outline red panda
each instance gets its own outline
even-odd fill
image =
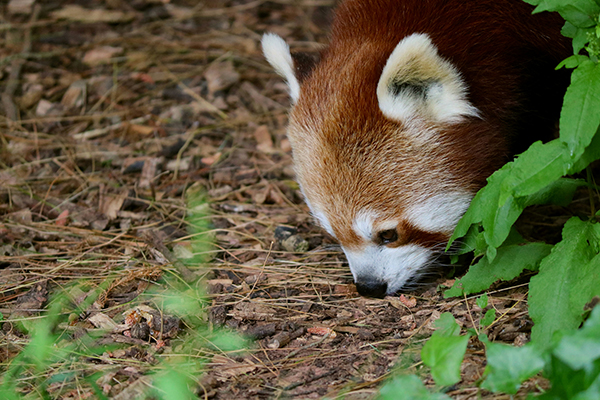
[[[572,53],[569,41],[560,34],[562,20],[558,14],[544,13],[531,16],[533,7],[519,0],[345,0],[335,13],[329,45],[313,63],[306,57],[292,55],[284,40],[273,34],[264,34],[262,42],[265,58],[287,82],[293,104],[288,130],[298,182],[311,212],[322,227],[339,241],[346,256],[359,294],[381,298],[414,282],[439,256],[457,223],[488,176],[518,151],[524,150],[528,144],[553,132],[569,77],[554,71],[557,64]]]

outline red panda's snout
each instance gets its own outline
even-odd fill
[[[561,18],[553,14],[531,16],[532,7],[519,0],[371,0],[344,0],[339,7],[334,21],[330,45],[316,58],[294,57],[282,38],[266,33],[261,44],[267,60],[287,82],[293,104],[288,131],[298,181],[312,213],[322,226],[340,242],[346,256],[358,290],[361,295],[379,297],[393,293],[417,278],[439,255],[474,195],[485,183],[487,177],[509,159],[515,141],[538,139],[555,125],[552,113],[559,111],[567,80],[552,74],[556,65],[570,54],[569,42],[560,36]]]
[[[375,202],[367,208],[360,209],[355,214],[348,211],[356,208],[351,198],[346,198],[347,202],[343,204],[332,198],[333,202],[326,205],[319,203],[319,196],[313,197],[314,201],[307,200],[313,214],[323,228],[339,240],[348,261],[358,292],[362,295],[372,297],[382,297],[396,292],[408,284],[417,280],[424,271],[443,253],[445,244],[458,221],[466,210],[472,197],[468,192],[455,192],[451,191],[415,201],[409,201],[409,207],[403,202],[394,204],[390,198],[385,205]]]

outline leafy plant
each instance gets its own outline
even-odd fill
[[[17,356],[7,362],[0,378],[0,399],[16,400],[26,397],[55,398],[57,394],[48,388],[52,383],[63,382],[66,386],[79,380],[87,382],[100,400],[108,398],[97,383],[108,370],[87,375],[88,371],[78,367],[74,372],[71,368],[82,359],[103,359],[99,357],[106,352],[117,350],[122,345],[98,345],[98,340],[104,336],[105,331],[97,331],[72,338],[67,328],[69,315],[77,316],[86,313],[111,282],[106,281],[76,307],[68,301],[69,290],[75,287],[82,293],[92,293],[87,282],[83,280],[56,293],[51,301],[47,311],[38,319],[22,325],[21,330],[29,334],[29,341]],[[166,272],[162,280],[152,289],[147,289],[143,295],[144,300],[154,303],[163,312],[176,315],[184,321],[188,331],[181,337],[172,339],[177,352],[157,354],[156,358],[160,361],[155,365],[147,365],[148,384],[143,395],[149,398],[176,400],[196,398],[197,381],[202,374],[209,349],[216,349],[220,352],[234,351],[246,347],[245,340],[236,334],[211,329],[205,321],[205,301],[203,285],[198,280],[186,281],[179,275],[168,276]],[[190,250],[180,262],[200,268],[205,261],[212,242],[206,238],[208,229],[207,206],[205,198],[198,192],[188,191],[188,215],[186,219],[189,228]]]
[[[437,393],[433,393],[428,390],[417,376],[413,375],[404,375],[398,377],[380,389],[380,393],[379,400],[413,400],[417,399],[422,400],[448,400],[451,398],[445,394]]]
[[[585,306],[596,296],[600,296],[600,223],[591,198],[592,210],[588,218],[572,217],[564,224],[561,242],[554,244],[525,242],[513,226],[525,208],[534,205],[549,204],[568,205],[579,187],[586,186],[591,190],[596,188],[588,166],[600,157],[600,0],[524,0],[537,6],[534,12],[557,11],[566,21],[562,34],[573,39],[574,55],[563,61],[557,68],[572,68],[571,83],[566,92],[559,122],[560,138],[546,143],[536,142],[530,148],[489,177],[487,185],[479,191],[453,234],[448,247],[459,237],[464,244],[461,253],[474,252],[475,262],[464,277],[456,281],[454,286],[445,292],[446,297],[468,295],[486,290],[495,282],[512,280],[526,270],[539,272],[531,279],[528,299],[529,313],[534,323],[530,343],[518,348],[489,341],[486,335],[478,335],[486,347],[487,363],[481,387],[496,393],[516,394],[522,382],[542,371],[552,385],[549,391],[541,395],[540,399],[600,399],[600,307],[595,308],[581,329],[577,330],[585,319]],[[424,346],[421,354],[424,363],[430,367],[436,384],[446,386],[458,382],[460,361],[464,354],[464,348],[457,345],[459,336],[436,332]],[[491,326],[496,316],[492,308],[480,320],[481,327]],[[582,172],[587,169],[588,181],[564,177]],[[421,391],[413,399],[429,399],[432,393]],[[483,295],[477,302],[482,309],[488,304]],[[382,394],[393,385],[393,381],[382,389]],[[412,379],[402,377],[403,381],[415,385]],[[461,338],[468,340],[471,331]]]
[[[421,352],[422,359],[424,364],[431,368],[431,373],[437,385],[448,386],[457,383],[460,379],[460,365],[463,359],[469,339],[469,335],[460,335],[460,328],[450,313],[443,313],[435,323],[435,325],[438,329],[425,344]]]

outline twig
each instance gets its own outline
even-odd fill
[[[318,375],[316,375],[305,380],[300,382],[296,382],[289,385],[283,388],[284,391],[289,391],[294,389],[298,387],[315,381],[328,376],[332,375],[336,371],[333,369]]]
[[[192,271],[191,271],[179,260],[172,253],[164,244],[158,236],[153,232],[148,232],[144,235],[144,239],[146,243],[155,247],[177,270],[181,275],[185,282],[193,282],[196,278]]]
[[[223,8],[208,9],[199,12],[198,15],[204,17],[212,17],[238,13],[242,11],[250,10],[251,9],[256,8],[268,0],[256,0],[244,4]]]
[[[191,97],[202,106],[203,106],[210,112],[217,114],[221,119],[226,120],[227,116],[226,114],[211,103],[198,94],[196,93],[187,86],[165,66],[162,63],[158,62],[157,63],[161,68],[169,77],[174,83],[177,83],[178,87]]]
[[[10,74],[9,75],[5,89],[2,95],[2,102],[6,113],[6,117],[14,122],[18,121],[18,110],[13,100],[14,94],[18,87],[20,74],[23,66],[26,60],[26,55],[31,52],[32,45],[31,38],[32,28],[28,27],[24,33],[24,45],[21,54],[24,56],[13,60]],[[34,23],[38,18],[41,8],[39,4],[35,4],[31,17],[30,23]]]
[[[296,355],[301,351],[304,350],[317,346],[322,343],[331,336],[327,332],[322,338],[315,342],[298,348],[290,353],[281,360],[287,360]]]
[[[149,120],[151,118],[148,116],[144,116],[128,121],[124,121],[111,125],[107,127],[95,129],[73,135],[73,138],[77,140],[84,139],[91,139],[99,137],[104,135],[111,131],[122,127],[127,124],[138,124],[143,123]]]
[[[479,330],[478,330],[473,318],[471,311],[469,307],[468,300],[466,296],[466,294],[464,294],[464,299],[468,314],[472,324],[473,328],[476,332],[477,335],[479,335]]]

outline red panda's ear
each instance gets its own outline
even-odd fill
[[[377,88],[377,95],[380,108],[384,115],[392,119],[402,121],[412,120],[418,118],[437,123],[456,123],[468,116],[478,116],[478,110],[467,101],[467,88],[459,73],[451,63],[439,56],[437,49],[427,34],[413,34],[401,40],[389,57],[383,70]]]
[[[288,86],[291,98],[294,103],[298,100],[300,90],[299,81],[296,75],[296,70],[292,56],[288,45],[279,35],[268,33],[263,35],[262,42],[261,40],[264,55],[267,60],[279,75],[286,79]]]

